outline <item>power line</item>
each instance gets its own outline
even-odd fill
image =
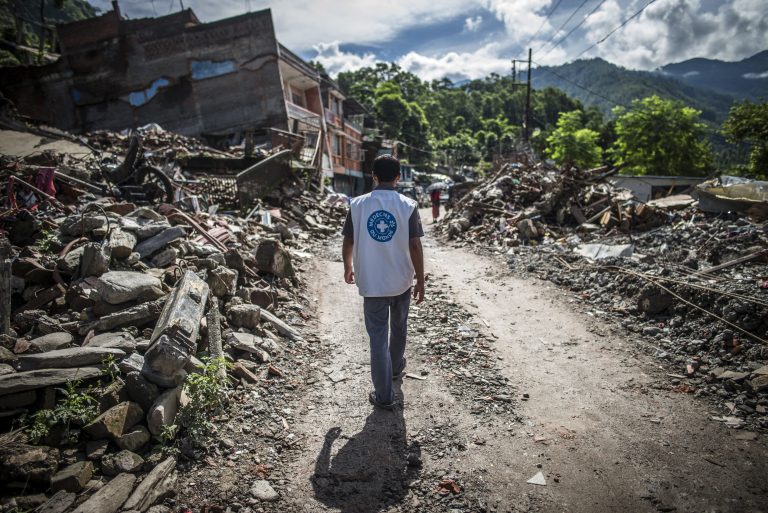
[[[563,24],[557,29],[546,43],[537,49],[537,53],[548,46],[549,44],[556,36],[570,21],[576,14],[589,0],[583,0],[583,2],[577,7]]]
[[[626,25],[630,21],[638,16],[648,7],[652,4],[658,0],[649,0],[643,7],[628,18],[624,20],[621,24],[612,30],[606,35],[601,39],[591,45],[584,50],[576,56],[573,60],[575,60],[592,49],[606,40],[617,31]]]
[[[549,12],[546,16],[537,30],[523,47],[523,48],[527,48],[538,34],[544,26],[546,22],[552,15],[561,4],[562,0],[558,0],[554,6]]]
[[[585,23],[588,18],[593,14],[604,4],[606,0],[601,0],[582,20],[582,21],[575,26],[563,37],[548,50],[542,55],[546,55],[551,52],[573,33],[576,30]]]

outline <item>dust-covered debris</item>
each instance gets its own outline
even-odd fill
[[[635,200],[629,191],[614,187],[603,179],[612,172],[604,168],[588,171],[552,169],[543,164],[529,166],[508,163],[460,199],[438,227],[447,238],[504,256],[515,273],[550,280],[571,290],[570,301],[584,306],[597,320],[616,321],[642,338],[645,349],[667,364],[670,371],[669,390],[710,397],[717,401],[723,411],[743,421],[738,425],[768,426],[768,398],[764,378],[755,372],[768,362],[768,226],[761,210],[751,209],[744,214],[703,212],[693,199],[645,203]]]
[[[154,126],[135,134],[98,133],[85,136],[93,151],[78,155],[49,153],[27,157],[0,156],[0,192],[7,199],[0,212],[1,262],[10,286],[3,287],[0,343],[3,371],[0,375],[0,421],[7,432],[0,447],[5,512],[49,502],[45,507],[86,512],[146,509],[155,504],[201,506],[208,502],[175,471],[203,466],[227,468],[248,452],[249,443],[231,443],[245,432],[228,433],[226,419],[244,412],[263,417],[260,435],[273,441],[274,455],[300,440],[287,430],[292,414],[284,406],[303,379],[315,339],[303,332],[308,304],[303,296],[305,264],[328,234],[338,231],[346,207],[326,204],[310,183],[291,173],[251,204],[233,208],[213,203],[217,196],[190,187],[196,175],[182,170],[185,159],[193,155],[215,158],[223,153]],[[252,500],[270,500],[281,488],[260,485]],[[266,477],[271,466],[266,462],[254,476]]]

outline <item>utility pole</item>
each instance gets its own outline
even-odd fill
[[[516,87],[516,60],[512,60],[512,82],[513,92]]]
[[[531,85],[531,74],[532,52],[531,48],[529,48],[528,57],[527,87],[526,96],[525,124],[524,133],[524,140],[527,144],[529,142],[530,132],[530,107]]]

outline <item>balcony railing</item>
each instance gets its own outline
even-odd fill
[[[345,118],[344,120],[345,126],[357,131],[358,132],[362,133],[363,129],[363,125],[354,120],[350,118]]]
[[[286,106],[288,117],[290,118],[299,120],[319,129],[321,125],[319,115],[304,108],[289,101],[286,101]]]
[[[327,122],[335,125],[340,127],[341,125],[341,118],[333,112],[330,110],[325,110],[325,118]]]

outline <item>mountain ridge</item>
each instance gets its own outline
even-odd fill
[[[583,59],[556,66],[539,66],[533,70],[532,83],[535,88],[556,87],[582,102],[585,106],[594,105],[610,117],[615,106],[627,106],[634,100],[655,94],[662,97],[680,101],[701,111],[703,120],[711,124],[719,125],[725,120],[734,101],[744,99],[759,100],[758,90],[768,97],[768,51],[763,51],[741,61],[729,62],[714,59],[698,58],[666,65],[654,71],[631,70],[598,58]],[[752,75],[758,78],[743,78],[734,86],[733,74]],[[714,80],[724,75],[726,80]],[[765,79],[760,78],[765,73]]]
[[[654,72],[673,78],[690,85],[730,95],[738,99],[749,99],[755,101],[768,101],[768,49],[738,61],[724,61],[716,59],[700,58],[691,59],[677,63],[671,63],[660,67]]]

